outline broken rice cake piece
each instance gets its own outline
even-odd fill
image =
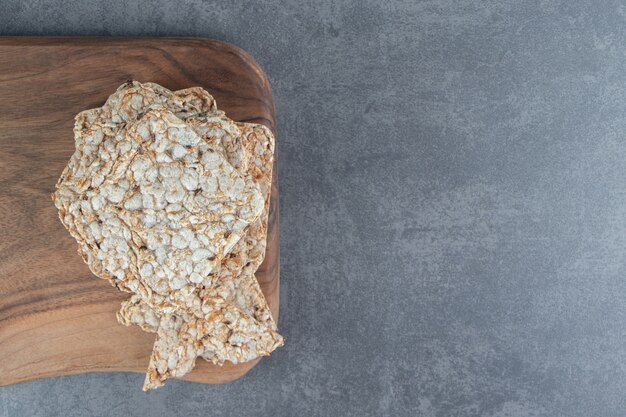
[[[126,325],[134,324],[157,335],[143,389],[159,387],[170,377],[181,377],[191,370],[198,355],[216,364],[244,362],[269,353],[284,343],[254,275],[265,254],[274,144],[272,133],[265,126],[234,122],[218,109],[212,95],[198,87],[173,92],[153,83],[129,82],[122,85],[101,108],[87,110],[77,115],[74,129],[76,149],[57,184],[53,198],[62,222],[79,244],[79,252],[93,273],[123,291],[134,294],[122,306],[117,316],[119,322]]]

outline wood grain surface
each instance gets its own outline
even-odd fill
[[[82,110],[101,106],[109,95],[125,80],[153,81],[173,90],[194,86],[205,87],[216,99],[219,107],[233,120],[262,123],[274,131],[274,104],[267,77],[251,57],[239,48],[216,40],[192,38],[146,38],[0,37],[0,386],[45,377],[95,371],[122,371],[145,372],[155,335],[143,332],[136,326],[126,327],[117,323],[115,313],[128,294],[119,292],[107,282],[92,275],[77,253],[77,244],[62,225],[50,197],[56,182],[74,150],[73,117]],[[257,276],[275,319],[279,316],[279,239],[277,171],[275,163],[271,198],[267,254]],[[234,380],[249,371],[258,361],[220,367],[199,359],[194,370],[183,379],[209,383],[222,383]]]

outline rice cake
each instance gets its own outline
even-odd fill
[[[94,274],[133,296],[123,304],[117,319],[124,324],[138,324],[142,329],[158,333],[143,389],[159,387],[170,376],[179,377],[191,370],[198,355],[219,365],[227,360],[236,363],[268,354],[283,343],[254,275],[264,256],[274,143],[271,132],[265,126],[233,122],[221,112],[210,94],[198,87],[173,92],[153,83],[128,82],[122,85],[107,101],[103,107],[78,113],[74,129],[76,150],[58,182],[53,198],[62,222],[79,244],[79,252]]]

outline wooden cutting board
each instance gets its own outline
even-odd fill
[[[274,130],[274,104],[267,77],[255,61],[241,49],[217,40],[189,38],[0,37],[0,386],[45,377],[96,371],[122,371],[145,372],[155,335],[143,332],[136,326],[126,327],[117,323],[114,314],[127,296],[92,274],[77,253],[77,244],[62,225],[50,197],[56,182],[74,150],[73,118],[81,110],[97,107],[126,80],[152,81],[174,90],[199,85],[214,95],[220,108],[233,120],[262,123]],[[274,316],[278,318],[279,298],[279,239],[277,171],[274,164],[267,252],[257,277]],[[248,372],[258,361],[220,367],[199,359],[195,368],[185,379],[209,383],[229,382]]]

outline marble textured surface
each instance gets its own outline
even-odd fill
[[[626,409],[626,231],[626,6],[622,1],[402,0],[356,2],[282,0],[263,3],[166,2],[4,0],[0,4],[1,34],[64,35],[184,35],[214,37],[237,44],[252,54],[269,74],[277,104],[282,216],[282,297],[279,327],[288,343],[241,380],[221,387],[174,381],[158,392],[142,393],[140,374],[90,374],[49,379],[0,388],[0,416],[255,416],[623,416]]]

